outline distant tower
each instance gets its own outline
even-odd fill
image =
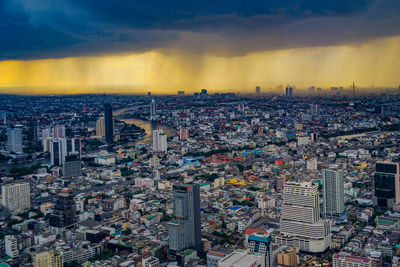
[[[113,119],[112,108],[111,104],[107,103],[105,104],[104,105],[104,112],[105,130],[106,142],[109,144],[113,143],[113,135],[114,131],[113,126]]]
[[[332,216],[341,214],[344,210],[344,189],[343,170],[338,170],[324,169],[322,178],[323,182],[323,214],[326,216]]]
[[[261,92],[260,87],[261,86],[256,86],[255,91],[256,95],[260,95]]]
[[[150,105],[150,120],[155,120],[156,114],[156,104],[155,99],[152,99]]]
[[[22,125],[15,125],[15,127],[13,128],[8,128],[7,131],[7,151],[9,152],[13,152],[18,154],[22,154],[23,152],[23,130]]]
[[[353,80],[352,92],[354,96],[355,94],[355,84]]]

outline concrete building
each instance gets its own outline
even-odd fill
[[[102,138],[106,137],[105,136],[105,121],[104,117],[101,117],[97,119],[96,124],[96,136]]]
[[[17,125],[13,128],[8,128],[7,131],[7,151],[11,153],[12,152],[18,154],[22,154],[23,152],[23,135],[22,137],[23,130],[22,125]]]
[[[8,209],[9,211],[14,212],[14,211],[18,212],[30,209],[31,206],[30,201],[30,187],[29,183],[15,183],[11,184],[7,184],[2,186],[2,205]]]
[[[105,132],[106,142],[109,144],[113,143],[114,138],[114,134],[113,119],[112,108],[111,104],[107,103],[105,104],[104,105],[104,116],[105,128]]]
[[[56,126],[53,128],[53,132],[52,134],[53,138],[65,138],[66,136],[66,130],[64,125],[60,125],[62,126]]]
[[[167,152],[167,137],[163,130],[155,130],[152,132],[153,138],[153,150],[156,152]]]
[[[250,252],[254,252],[259,253],[264,255],[265,263],[265,267],[272,267],[273,265],[272,250],[271,248],[272,238],[270,234],[258,233],[254,233],[250,235],[249,235],[247,239],[247,248]],[[269,231],[273,233],[273,230]]]
[[[291,247],[283,247],[277,254],[277,264],[282,266],[291,267],[297,266],[297,258],[296,249]]]
[[[253,253],[243,250],[237,250],[232,253],[228,255],[218,263],[218,267],[255,267],[253,266],[261,267],[265,267],[265,264],[264,255],[260,253]]]
[[[173,186],[173,220],[169,222],[169,250],[171,254],[175,254],[187,248],[193,248],[200,252],[202,251],[201,234],[200,209],[200,186],[196,184],[191,185],[181,184]]]
[[[17,238],[13,235],[6,235],[5,238],[5,251],[6,255],[12,258],[16,258],[17,257],[19,253],[18,248]]]
[[[63,265],[63,261],[60,255],[57,251],[53,250],[49,250],[47,251],[40,252],[38,253],[34,253],[32,256],[33,266],[36,267],[62,267]]]
[[[212,250],[208,251],[207,256],[207,267],[218,267],[219,261],[220,261],[225,258],[225,256],[231,253],[232,252],[231,250],[223,249],[220,249],[216,250]]]
[[[333,263],[333,267],[372,267],[373,263],[371,259],[363,257],[353,256],[348,255],[334,254],[332,259]]]
[[[330,246],[331,240],[331,235],[330,230],[331,222],[328,220],[320,220],[320,210],[318,186],[313,184],[310,182],[287,182],[283,192],[282,211],[281,216],[280,235],[276,237],[276,242],[280,245],[290,246],[305,252],[320,253],[324,251]]]
[[[142,260],[142,267],[155,267],[159,266],[160,262],[158,258],[151,256],[150,257],[144,258]]]
[[[156,109],[157,109],[155,99],[152,99],[150,105],[150,120],[155,120],[156,118],[156,112],[157,114]]]
[[[332,216],[341,214],[344,210],[344,179],[342,170],[338,170],[324,169],[322,174],[323,192],[323,212],[324,216]]]
[[[72,155],[66,156],[65,160],[63,164],[63,169],[62,171],[63,177],[69,178],[70,177],[74,177],[82,175],[82,170],[81,161],[78,155],[76,154],[77,155]]]

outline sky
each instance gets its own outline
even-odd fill
[[[342,86],[349,87],[353,81],[360,87],[398,87],[400,82],[400,0],[333,0],[329,1],[311,0],[280,0],[226,1],[214,0],[192,1],[80,0],[0,0],[0,85],[0,93],[37,94],[120,93],[138,93],[169,94],[181,90],[191,92],[206,88],[212,92],[250,92],[260,85],[263,91],[289,84],[298,88]]]

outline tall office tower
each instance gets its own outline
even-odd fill
[[[65,138],[66,136],[66,130],[64,125],[60,125],[62,126],[55,126],[53,129],[53,138]]]
[[[342,170],[338,170],[324,169],[323,172],[322,183],[323,181],[323,212],[324,216],[332,216],[341,214],[344,210],[344,183],[343,172]]]
[[[104,117],[100,117],[96,122],[96,136],[103,138],[105,137],[105,122]]]
[[[38,131],[37,120],[35,119],[33,119],[32,126],[32,131],[33,137],[32,135],[32,140],[35,145],[38,143]]]
[[[75,153],[77,154],[72,154],[68,155],[65,157],[65,161],[63,163],[63,167],[62,171],[63,177],[70,178],[70,177],[74,177],[82,175],[82,169],[81,162],[79,154]]]
[[[311,104],[310,107],[310,112],[313,114],[318,115],[320,110],[320,108],[318,104]]]
[[[355,88],[355,84],[353,80],[352,92],[354,96],[356,93]]]
[[[106,142],[109,144],[113,143],[114,136],[113,121],[112,107],[111,104],[107,103],[105,104],[104,105],[104,114],[105,128],[105,132]]]
[[[389,162],[377,162],[376,165],[376,171],[374,177],[375,196],[373,197],[374,205],[377,206],[392,208],[394,204],[400,204],[400,178],[399,163]]]
[[[256,95],[259,95],[261,93],[260,86],[256,86],[255,91]]]
[[[286,87],[286,89],[285,93],[286,97],[292,97],[293,95],[293,87]]]
[[[156,118],[156,104],[155,99],[152,99],[150,105],[150,120],[155,120]]]
[[[203,96],[206,96],[207,94],[207,89],[201,89],[201,93],[199,93]]]
[[[65,138],[61,138],[59,139],[55,139],[50,141],[50,159],[51,165],[57,166],[61,166],[65,159],[65,157],[67,154],[67,142]]]
[[[189,185],[183,184],[173,186],[173,220],[169,222],[169,250],[171,254],[175,254],[187,248],[192,248],[200,252],[202,251],[201,234],[200,205],[200,186],[196,184]]]
[[[280,235],[276,237],[276,242],[280,245],[290,246],[305,252],[319,253],[324,251],[330,246],[331,240],[330,226],[332,221],[328,220],[320,220],[320,208],[318,187],[310,182],[304,182],[300,183],[296,182],[287,182],[283,191],[282,211],[281,216]]]
[[[63,267],[63,260],[60,254],[57,250],[52,249],[50,250],[36,253],[34,252],[33,251],[32,256],[33,266],[36,267]]]
[[[153,150],[157,152],[167,152],[167,137],[163,130],[155,130],[152,132],[153,138]]]
[[[22,211],[30,209],[31,205],[30,202],[30,187],[29,183],[15,183],[11,184],[7,184],[2,186],[2,205],[12,212],[15,211]]]
[[[264,254],[265,262],[265,267],[273,267],[272,249],[271,247],[272,239],[269,233],[268,234],[262,233],[254,233],[250,235],[249,235],[247,240],[247,248],[250,252],[254,252],[262,254]]]
[[[17,125],[13,128],[8,128],[7,131],[7,151],[19,154],[22,154],[23,152],[23,140],[22,131],[23,133],[22,125]]]
[[[76,207],[73,194],[72,189],[68,188],[64,188],[60,193],[54,207],[53,214],[51,214],[49,222],[51,232],[58,235],[64,232],[66,228],[73,227],[76,222]]]
[[[189,130],[184,128],[181,128],[179,131],[179,140],[187,140],[189,137]]]

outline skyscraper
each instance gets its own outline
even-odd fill
[[[66,130],[64,125],[60,125],[62,126],[55,126],[53,129],[53,138],[65,138],[66,136]]]
[[[114,134],[113,123],[113,119],[112,108],[111,104],[107,103],[105,104],[104,105],[104,116],[105,128],[105,132],[106,142],[109,144],[113,143]]]
[[[50,159],[51,165],[57,166],[61,166],[65,159],[65,157],[67,154],[67,142],[65,138],[58,138],[60,139],[55,139],[50,141]]]
[[[399,163],[387,162],[377,162],[376,165],[376,171],[374,177],[375,196],[373,197],[374,205],[377,206],[392,208],[394,204],[400,203],[400,188],[399,190],[400,182],[400,178]]]
[[[328,220],[321,220],[320,215],[319,194],[317,186],[309,182],[304,182],[300,183],[296,182],[287,182],[283,192],[283,197],[280,229],[281,234],[275,238],[279,245],[291,246],[306,252],[319,253],[324,251],[330,246],[331,238],[330,228],[331,222]]]
[[[200,186],[196,184],[191,185],[181,184],[173,186],[173,220],[169,222],[169,250],[171,254],[174,254],[188,248],[192,248],[200,252],[202,251],[201,234],[200,205]]]
[[[58,235],[62,233],[67,228],[73,226],[76,222],[76,207],[73,194],[72,189],[68,188],[64,188],[60,193],[57,201],[54,207],[53,213],[50,217],[49,223],[51,232]]]
[[[288,87],[290,86],[286,87],[286,89],[285,93],[286,97],[292,97],[293,95],[293,87]]]
[[[156,152],[167,152],[167,137],[163,130],[155,130],[152,132],[153,138],[153,150]]]
[[[13,211],[22,211],[27,210],[31,207],[30,202],[30,187],[29,183],[15,183],[11,184],[7,184],[2,186],[2,205],[12,212]]]
[[[323,181],[323,212],[324,216],[332,216],[340,214],[344,211],[344,185],[343,170],[336,170],[324,169],[323,172],[322,183]]]
[[[150,120],[155,120],[156,116],[156,104],[155,99],[152,99],[150,105]]]
[[[105,137],[105,121],[104,117],[100,117],[96,122],[96,136],[103,138]]]
[[[13,128],[8,128],[7,131],[7,151],[19,154],[22,154],[23,152],[23,148],[22,125],[17,125]]]
[[[261,92],[260,86],[256,86],[255,91],[256,95],[259,95]]]

